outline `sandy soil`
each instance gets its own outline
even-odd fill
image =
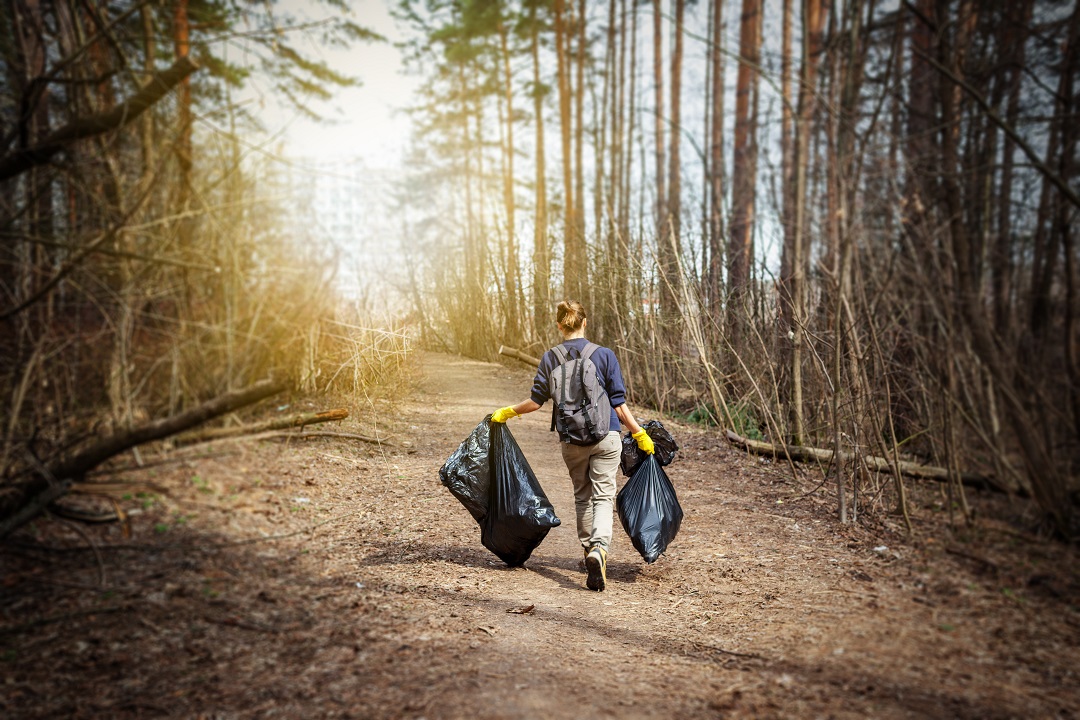
[[[486,412],[526,397],[531,371],[427,353],[407,401],[374,400],[351,406],[352,418],[337,429],[393,437],[394,448],[332,438],[221,443],[172,454],[172,462],[98,478],[155,482],[168,494],[125,499],[131,525],[78,526],[43,518],[0,547],[0,717],[86,717],[625,718],[1080,718],[1080,565],[1075,548],[1040,541],[1028,532],[1035,513],[1021,501],[972,494],[979,518],[973,527],[950,530],[943,491],[934,484],[913,489],[915,536],[907,540],[888,511],[888,490],[878,492],[853,525],[838,525],[830,488],[809,468],[794,479],[786,466],[739,453],[713,433],[664,419],[682,447],[668,470],[686,514],[682,529],[665,556],[645,566],[617,524],[606,593],[585,590],[574,526],[572,496],[545,410],[509,423],[562,520],[523,568],[509,569],[480,545],[476,523],[440,484],[436,471]]]

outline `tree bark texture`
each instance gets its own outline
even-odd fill
[[[665,325],[672,328],[671,320],[679,315],[677,299],[682,280],[682,272],[680,267],[681,247],[681,176],[682,170],[680,152],[682,128],[681,101],[683,50],[683,31],[685,0],[674,0],[673,46],[671,55],[670,146],[668,175],[667,222],[657,240],[661,265],[664,277],[661,287],[661,309],[667,318]]]
[[[708,292],[708,304],[714,323],[718,323],[722,304],[722,292],[724,257],[724,227],[723,218],[725,191],[724,129],[725,125],[725,72],[723,36],[724,18],[723,12],[724,0],[712,0],[713,23],[712,28],[713,44],[709,49],[711,65],[711,94],[710,173],[708,191],[711,197],[710,203]]]
[[[756,124],[755,87],[760,55],[761,0],[743,0],[740,22],[740,60],[737,76],[732,183],[732,205],[728,256],[729,270],[728,278],[732,312],[737,316],[743,310],[741,303],[749,284],[752,264],[756,174]],[[736,326],[732,324],[732,332],[737,333]],[[737,317],[732,317],[732,323],[737,322]]]
[[[516,342],[520,335],[520,289],[518,280],[519,266],[516,239],[515,201],[514,194],[514,155],[515,151],[513,130],[514,118],[513,93],[510,52],[508,42],[508,30],[501,18],[498,24],[502,62],[504,89],[504,99],[506,105],[503,190],[504,196],[504,209],[506,216],[506,306],[505,310],[506,322],[506,334]]]
[[[550,311],[550,261],[548,245],[548,221],[545,140],[543,110],[543,100],[539,51],[539,28],[536,7],[534,3],[530,8],[531,32],[531,52],[533,68],[533,102],[535,129],[535,198],[533,276],[533,318],[534,328],[540,328],[547,322]]]
[[[655,95],[654,121],[655,139],[656,233],[658,239],[667,236],[667,212],[668,208],[665,177],[667,168],[665,166],[665,137],[664,94],[662,41],[663,37],[661,0],[652,0],[653,12],[653,68]]]
[[[572,295],[578,275],[576,243],[576,217],[574,205],[573,161],[572,148],[573,128],[571,124],[571,111],[572,99],[569,77],[570,73],[569,60],[569,31],[567,27],[565,0],[554,0],[555,39],[557,59],[557,76],[561,142],[562,148],[563,206],[563,296]]]

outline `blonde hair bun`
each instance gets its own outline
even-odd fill
[[[580,329],[583,322],[586,318],[586,312],[581,303],[575,300],[563,300],[558,304],[556,319],[559,326],[568,332],[575,332]]]

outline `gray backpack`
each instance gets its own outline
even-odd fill
[[[571,358],[566,347],[561,344],[551,349],[558,362],[549,375],[549,385],[553,402],[551,430],[558,430],[561,442],[583,446],[596,444],[606,437],[610,428],[611,405],[596,366],[590,358],[599,346],[590,342],[585,345],[579,357]]]

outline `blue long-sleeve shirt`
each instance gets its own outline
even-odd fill
[[[609,398],[612,410],[611,414],[610,429],[617,431],[620,426],[615,409],[626,403],[626,391],[619,363],[613,351],[601,345],[593,354],[591,358],[597,369],[599,377]],[[531,399],[541,406],[551,398],[549,380],[551,371],[558,366],[558,360],[554,352],[549,349],[542,357],[535,376],[531,393]],[[562,343],[571,358],[579,357],[588,341],[586,338],[573,338]]]

